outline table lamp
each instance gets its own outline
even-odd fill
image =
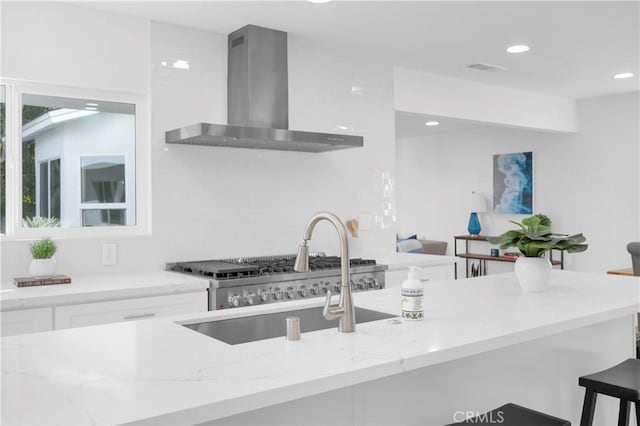
[[[470,208],[471,212],[468,225],[468,230],[469,234],[475,236],[479,235],[481,230],[481,226],[477,214],[481,213],[486,211],[486,205],[484,197],[476,191],[472,191],[470,202]]]

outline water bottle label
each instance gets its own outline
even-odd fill
[[[424,318],[424,311],[415,312],[402,310],[402,318],[408,320],[423,320]]]
[[[421,320],[424,318],[423,299],[423,289],[401,289],[402,301],[402,318],[409,320]]]

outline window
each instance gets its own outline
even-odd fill
[[[65,227],[84,226],[135,225],[135,204],[124,202],[129,179],[134,184],[135,165],[131,165],[130,176],[126,178],[125,157],[135,158],[135,104],[100,101],[93,99],[38,95],[25,92],[22,96],[22,145],[23,149],[22,180],[23,199],[22,208],[23,222],[27,227],[34,223]],[[113,209],[124,210],[124,215],[87,215],[95,219],[88,219],[85,210]],[[117,155],[97,155],[112,153]],[[116,222],[110,222],[112,216]],[[106,218],[106,222],[98,218]]]
[[[131,235],[149,232],[149,146],[144,99],[137,95],[34,84],[3,80],[10,91],[6,99],[8,114],[5,114],[5,91],[3,84],[0,114],[2,137],[2,153],[1,224],[8,237],[65,236]],[[4,167],[5,138],[6,147],[16,160],[11,167]],[[6,186],[15,189],[4,195]],[[8,140],[5,136],[5,123],[7,128]],[[48,228],[39,231],[32,228]]]
[[[83,209],[83,226],[94,226],[117,225],[125,225],[125,217],[126,209]]]
[[[38,197],[36,197],[36,205],[40,206],[38,207],[39,217],[48,218],[54,220],[60,217],[60,158],[51,160],[41,161],[38,168],[39,174],[39,186]]]
[[[95,156],[91,157],[81,157],[81,192],[82,226],[90,226],[125,225],[127,208],[126,199],[126,187],[125,156]]]

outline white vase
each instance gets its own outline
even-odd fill
[[[515,273],[519,283],[523,290],[527,292],[541,292],[545,291],[549,284],[551,274],[552,266],[549,260],[545,257],[531,257],[519,256],[515,263]]]
[[[33,276],[49,276],[55,274],[55,258],[51,258],[47,259],[32,259],[29,266],[29,274]]]

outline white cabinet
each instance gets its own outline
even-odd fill
[[[55,328],[59,329],[145,319],[177,314],[203,312],[207,312],[207,291],[198,292],[111,301],[61,306],[55,306]]]
[[[419,267],[418,277],[421,281],[448,280],[454,279],[454,264],[449,264]],[[399,287],[408,277],[409,266],[403,268],[385,271],[385,284],[386,288]]]
[[[6,336],[44,331],[48,331],[53,329],[53,310],[50,306],[44,308],[26,309],[20,310],[0,312],[1,326],[1,335]]]

